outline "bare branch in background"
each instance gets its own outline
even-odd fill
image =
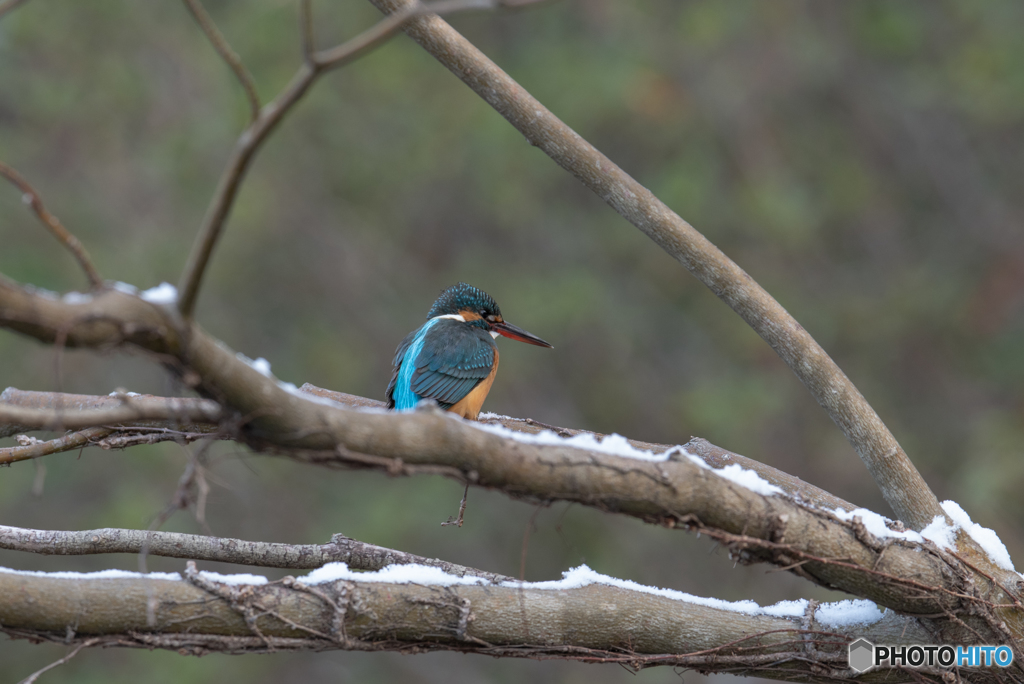
[[[299,5],[300,33],[301,43],[304,60],[309,64],[312,60],[312,56],[316,49],[315,44],[315,35],[312,22],[312,9],[311,4],[312,0],[300,0]]]
[[[63,226],[59,219],[47,210],[38,192],[14,169],[0,161],[0,174],[21,191],[24,202],[29,205],[43,223],[58,240],[70,251],[85,273],[93,290],[103,286],[103,280],[96,269],[89,255],[80,241]],[[0,17],[6,11],[14,7],[6,7],[0,6]]]
[[[44,456],[82,448],[96,444],[102,439],[114,432],[113,428],[97,427],[91,427],[84,430],[69,433],[51,440],[41,440],[29,437],[19,436],[19,446],[13,447],[0,448],[0,465],[9,465],[16,462],[38,458]]]
[[[107,425],[115,425],[132,421],[166,421],[182,423],[217,423],[225,418],[224,410],[214,401],[179,400],[175,398],[139,397],[140,401],[126,395],[121,406],[99,409],[84,409],[68,411],[61,407],[50,409],[27,408],[0,402],[0,424],[9,424],[47,430],[66,429],[77,429]]]
[[[178,306],[181,313],[186,319],[192,316],[205,270],[229,215],[245,174],[258,149],[283,118],[304,95],[320,75],[355,60],[394,35],[409,18],[426,13],[451,12],[499,7],[502,3],[485,0],[446,0],[430,4],[422,4],[417,0],[400,15],[387,17],[374,26],[339,46],[323,51],[306,54],[304,61],[285,88],[274,100],[264,107],[240,136],[224,170],[193,246],[180,280]],[[311,47],[311,32],[306,29],[309,22],[307,6],[300,9],[300,31],[304,43]]]
[[[270,568],[315,569],[331,562],[345,562],[351,569],[373,571],[395,564],[416,564],[436,567],[451,575],[480,577],[490,582],[511,581],[513,578],[468,567],[438,559],[424,557],[355,540],[340,534],[333,535],[330,542],[325,544],[293,544],[262,542],[179,533],[111,528],[77,531],[53,531],[25,529],[0,525],[0,548],[46,555],[83,555],[125,553],[136,554],[147,546],[149,555],[175,558],[222,562]]]
[[[533,143],[581,181],[682,264],[734,310],[779,354],[833,419],[861,457],[897,517],[915,530],[922,530],[938,515],[945,516],[934,494],[886,426],[849,379],[803,327],[746,272],[649,191],[571,129],[442,19],[434,15],[413,18],[403,25],[405,32],[476,92]],[[391,15],[408,13],[416,0],[370,0],[381,10]]]
[[[199,0],[182,0],[185,4],[201,28],[216,51],[232,70],[243,88],[249,103],[251,118],[254,122],[259,116],[261,104],[252,76],[245,67],[237,53],[231,47]]]
[[[65,656],[36,671],[28,677],[20,681],[19,684],[33,684],[43,674],[52,669],[61,665],[65,664],[73,658],[83,649],[99,644],[103,640],[98,638],[89,638],[81,641]]]

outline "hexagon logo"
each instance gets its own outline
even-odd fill
[[[873,663],[874,648],[873,644],[862,638],[861,638],[849,644],[849,664],[851,668],[858,672],[863,672],[872,667]]]

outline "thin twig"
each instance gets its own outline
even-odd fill
[[[27,529],[0,525],[0,548],[44,555],[92,555],[117,553],[138,554],[148,543],[148,554],[153,556],[211,561],[263,567],[295,569],[315,569],[331,562],[345,562],[351,569],[376,571],[391,565],[416,564],[439,568],[452,575],[481,577],[490,582],[513,581],[511,577],[488,572],[433,558],[425,557],[371,544],[337,534],[327,544],[293,544],[264,542],[180,533],[113,528],[73,531]]]
[[[63,657],[44,667],[19,682],[19,684],[33,684],[41,675],[50,670],[66,663],[77,655],[82,649],[95,645],[101,641],[101,638],[93,638],[80,643],[69,653]],[[2,14],[2,8],[0,8],[0,14]]]
[[[312,62],[313,53],[316,51],[314,32],[312,21],[312,15],[311,0],[300,0],[299,13],[300,11],[300,33],[303,56],[304,60],[308,63]]]
[[[38,192],[12,167],[0,162],[0,174],[21,191],[24,202],[29,205],[43,223],[51,232],[73,255],[85,273],[92,288],[96,289],[103,286],[103,280],[96,269],[90,257],[81,242],[64,227],[57,217],[47,210]],[[0,7],[0,17],[9,8]]]
[[[454,525],[461,528],[463,524],[464,514],[466,508],[470,483],[467,481],[464,493],[460,505],[457,517],[454,521],[450,516],[445,522],[441,522],[441,526],[450,526]]]
[[[111,428],[101,427],[94,427],[83,430],[69,433],[57,438],[48,441],[28,439],[24,440],[24,444],[14,447],[0,448],[0,465],[8,465],[16,462],[38,458],[44,456],[81,448],[95,443],[99,440],[113,432]]]
[[[259,115],[261,104],[253,78],[242,62],[240,58],[227,41],[199,0],[182,0],[185,4],[201,28],[216,51],[229,66],[244,89],[249,105],[252,120],[256,120]]]

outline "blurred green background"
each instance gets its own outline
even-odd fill
[[[1024,440],[1024,153],[1023,4],[1012,0],[964,2],[657,1],[565,0],[521,12],[454,16],[452,23],[569,124],[685,217],[775,295],[836,359],[890,426],[941,499],[958,500],[976,521],[995,529],[1018,559],[1024,547],[1021,444]],[[382,399],[395,346],[424,316],[439,290],[461,279],[492,293],[508,319],[556,344],[553,352],[507,342],[486,410],[657,442],[682,443],[694,435],[788,471],[859,504],[890,514],[860,461],[830,420],[767,346],[684,269],[540,152],[413,42],[402,35],[362,60],[324,78],[272,138],[254,165],[209,270],[197,313],[203,325],[237,351],[269,359],[280,378]],[[148,287],[177,280],[219,173],[247,114],[242,91],[179,2],[32,0],[0,21],[0,158],[20,170],[91,252],[105,277]],[[208,522],[217,535],[299,543],[325,542],[334,533],[518,576],[524,532],[535,514],[525,577],[547,580],[582,562],[608,574],[725,599],[838,598],[786,574],[736,566],[708,541],[564,503],[540,510],[488,491],[472,490],[463,529],[438,526],[457,510],[462,488],[451,481],[323,470],[224,444],[213,452]],[[680,676],[663,667],[633,676],[619,668],[438,654],[410,657],[356,653],[188,658],[171,652],[89,651],[44,677],[46,682],[395,681],[673,682]],[[44,529],[146,526],[168,502],[187,457],[181,446],[163,445],[114,453],[93,449],[47,457],[42,495],[31,493],[38,472],[31,462],[0,471],[0,523]],[[157,394],[180,392],[149,359],[124,353],[68,353],[58,382],[52,349],[0,330],[0,386],[104,394],[118,387]],[[209,10],[253,73],[265,101],[282,88],[299,63],[296,2],[289,0],[207,2]],[[0,273],[59,292],[85,287],[80,271],[5,184],[0,187]],[[316,3],[319,43],[330,45],[373,23],[379,15],[367,2]],[[66,653],[64,647],[0,640],[0,679],[13,682]],[[45,558],[3,551],[0,566],[48,570],[138,566],[135,557]],[[190,513],[178,513],[164,529],[201,532]],[[150,559],[152,569],[180,570],[183,562]]]

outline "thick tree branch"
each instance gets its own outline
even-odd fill
[[[493,433],[435,409],[404,413],[356,410],[294,390],[261,373],[194,324],[175,319],[174,312],[118,291],[108,291],[80,304],[44,297],[0,280],[0,323],[50,341],[63,329],[69,344],[108,345],[126,340],[157,353],[172,371],[193,379],[197,389],[250,420],[238,427],[237,438],[259,449],[278,451],[290,457],[326,465],[372,468],[393,474],[429,471],[502,491],[514,497],[545,501],[571,501],[668,525],[722,533],[744,562],[770,562],[824,585],[842,589],[902,612],[944,615],[977,600],[994,607],[1008,606],[1000,618],[1016,624],[1021,616],[1004,590],[1016,591],[1018,576],[1000,569],[961,535],[959,551],[995,580],[977,576],[931,545],[876,539],[855,519],[844,523],[829,512],[779,495],[766,496],[734,483],[678,452],[665,461],[638,460],[580,448],[567,443],[535,444]],[[963,592],[961,585],[968,576],[977,597]]]
[[[85,273],[92,288],[95,289],[103,286],[103,280],[96,269],[88,253],[80,241],[65,228],[58,218],[47,210],[38,192],[14,169],[0,161],[0,174],[21,191],[24,202],[30,206],[40,220],[61,243],[70,251]],[[7,3],[7,6],[0,6],[0,16],[17,4]]]
[[[259,115],[261,104],[252,76],[245,67],[237,53],[231,47],[199,0],[182,0],[216,51],[231,69],[243,88],[249,103],[251,119],[255,121]]]
[[[424,557],[359,541],[337,533],[327,544],[292,544],[261,542],[178,533],[112,528],[78,531],[54,531],[26,529],[0,525],[0,548],[49,555],[80,555],[125,553],[138,554],[145,548],[148,555],[289,569],[315,569],[331,562],[344,562],[351,568],[359,570],[379,570],[393,564],[416,564],[439,568],[451,575],[480,577],[490,582],[513,581],[510,577],[475,569],[438,559]]]
[[[566,125],[455,30],[436,15],[413,18],[402,29],[499,112],[530,141],[576,177],[689,270],[742,317],[779,354],[838,425],[859,454],[898,518],[917,531],[923,529],[937,515],[944,515],[938,501],[899,444],[859,391],[805,329],[740,267],[649,191]],[[387,14],[407,12],[414,0],[370,0]]]
[[[310,585],[293,579],[263,585],[225,584],[192,571],[189,582],[150,578],[70,579],[0,572],[0,594],[11,598],[0,605],[0,625],[11,636],[67,639],[69,625],[75,638],[105,638],[110,645],[172,648],[194,653],[332,649],[417,651],[441,649],[501,656],[574,659],[589,662],[617,662],[639,668],[657,665],[676,665],[703,670],[807,678],[811,681],[850,680],[845,645],[854,638],[850,633],[801,616],[786,618],[750,614],[603,584],[592,584],[575,588],[545,589],[530,585],[430,586],[343,580]],[[889,614],[873,624],[856,626],[856,634],[880,643],[922,643],[933,637],[915,619]],[[910,675],[896,670],[878,670],[856,678],[860,681],[911,682]],[[146,605],[156,605],[151,623],[146,621]]]
[[[104,448],[122,448],[139,443],[154,443],[160,441],[191,441],[206,436],[216,436],[217,424],[193,424],[177,429],[170,427],[179,423],[148,421],[125,421],[121,427],[108,429],[99,437],[78,433],[56,440],[25,446],[0,449],[0,464],[76,449],[90,442]],[[796,499],[828,509],[854,510],[857,506],[789,474],[755,460],[733,453],[699,438],[692,438],[684,447],[688,453],[699,457],[714,469],[734,464],[757,473],[760,477]],[[105,409],[119,404],[118,399],[108,396],[80,395],[29,391],[7,388],[0,396],[0,409],[5,405],[41,409],[53,409],[58,406],[84,410]],[[548,429],[563,437],[590,435],[600,439],[606,436],[588,431],[547,425],[532,420],[501,416],[486,418],[488,424],[495,424],[516,432],[536,434]],[[332,400],[347,407],[384,409],[385,404],[380,401],[320,388],[307,383],[299,389],[303,392]],[[650,443],[629,439],[629,444],[636,449],[661,454],[679,446]],[[6,425],[0,419],[0,437],[36,429],[23,425]],[[209,400],[182,398],[173,401],[202,403]],[[135,400],[152,401],[161,399],[147,395]],[[224,431],[219,437],[226,440],[232,436]],[[59,416],[54,414],[54,421],[59,421]]]

